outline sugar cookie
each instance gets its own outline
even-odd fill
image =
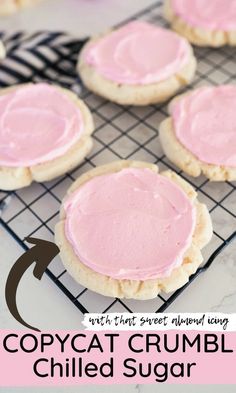
[[[1,0],[0,3],[0,15],[8,15],[13,13],[24,7],[31,6],[36,4],[43,0]]]
[[[68,271],[79,283],[88,288],[103,295],[122,298],[148,299],[156,297],[160,291],[170,292],[184,285],[202,262],[201,249],[210,241],[212,234],[212,228],[210,216],[206,207],[197,200],[197,194],[191,186],[172,171],[165,171],[158,175],[158,166],[149,163],[133,161],[119,161],[96,168],[82,175],[70,188],[62,203],[60,215],[60,222],[56,225],[55,232],[56,242],[60,249],[62,261]]]
[[[80,75],[83,82],[88,89],[101,96],[111,101],[125,105],[145,105],[162,102],[174,95],[182,88],[191,82],[194,76],[196,68],[196,61],[191,47],[185,39],[170,31],[145,22],[135,21],[127,24],[101,37],[91,39],[84,47],[79,56],[78,69]]]
[[[173,30],[185,37],[192,43],[199,46],[219,47],[225,45],[236,46],[236,0],[209,0],[165,0],[164,11],[164,16],[170,23]]]
[[[229,180],[230,181],[236,180],[236,118],[235,114],[236,100],[236,86],[232,85],[224,85],[215,87],[212,86],[202,87],[193,91],[175,98],[170,104],[170,112],[171,116],[162,122],[159,129],[161,142],[165,153],[171,161],[189,175],[196,177],[203,172],[210,180],[219,181]]]
[[[30,185],[33,180],[40,182],[50,180],[61,175],[77,166],[91,150],[92,146],[91,134],[93,130],[93,122],[90,112],[84,103],[74,94],[67,90],[44,83],[21,85],[1,90],[0,95],[0,190],[13,190]]]

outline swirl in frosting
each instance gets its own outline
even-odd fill
[[[166,177],[157,174],[146,168],[127,168],[115,173],[98,176],[90,180],[73,192],[65,201],[63,206],[66,212],[65,225],[65,235],[81,262],[98,273],[117,279],[144,280],[169,276],[174,268],[181,265],[186,250],[190,246],[195,225],[195,209],[185,193],[174,183]]]
[[[201,27],[208,30],[236,30],[236,0],[179,0],[171,0],[171,6],[175,14],[185,21],[190,25],[197,27]]]
[[[54,159],[65,154],[74,143],[78,141],[82,134],[84,127],[82,115],[76,104],[57,88],[47,84],[42,83],[23,86],[0,96],[0,165],[10,167],[27,167],[43,163]]]
[[[108,79],[118,83],[133,85],[138,84],[144,85],[162,81],[172,76],[180,71],[187,63],[189,59],[189,45],[186,40],[175,33],[166,29],[161,28],[145,22],[134,21],[89,44],[83,54],[83,58],[86,63],[94,67],[99,74]]]
[[[220,165],[232,167],[236,167],[236,118],[235,114],[236,102],[236,86],[232,85],[224,85],[215,87],[206,87],[200,88],[184,96],[172,104],[172,113],[174,125],[174,129],[177,139],[191,152],[201,161],[208,164]]]

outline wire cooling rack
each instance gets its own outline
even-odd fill
[[[171,169],[175,171],[188,181],[197,189],[200,201],[204,202],[210,210],[214,228],[213,240],[204,250],[205,263],[184,287],[169,295],[161,294],[153,300],[142,302],[114,299],[98,295],[84,288],[75,282],[64,269],[59,256],[50,264],[47,274],[81,312],[161,312],[165,310],[198,275],[209,267],[216,257],[236,236],[236,186],[233,182],[211,183],[202,176],[195,179],[186,175],[172,164],[164,155],[159,142],[158,125],[167,116],[167,105],[140,107],[123,107],[109,102],[87,91],[82,87],[75,70],[78,53],[84,43],[61,33],[49,33],[41,32],[30,36],[21,32],[11,35],[2,33],[0,36],[6,45],[8,54],[7,58],[0,66],[0,86],[4,87],[12,84],[33,81],[50,81],[70,88],[83,98],[93,113],[96,127],[94,138],[95,145],[92,152],[82,165],[59,179],[41,184],[34,184],[28,188],[10,193],[0,192],[0,223],[24,249],[29,249],[24,239],[29,235],[53,241],[54,224],[58,221],[58,214],[61,201],[71,183],[81,174],[98,165],[119,159],[143,160],[158,164],[160,170]],[[236,53],[232,48],[225,47],[221,49],[195,48],[195,54],[198,60],[198,67],[195,79],[189,89],[208,84],[236,83],[235,73]],[[162,26],[167,25],[161,16],[161,2],[158,1],[132,18],[149,21]]]

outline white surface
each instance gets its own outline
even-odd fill
[[[82,37],[97,33],[114,25],[127,18],[142,9],[154,3],[154,0],[46,0],[32,8],[25,9],[16,14],[9,17],[4,17],[0,19],[0,29],[12,31],[17,30],[25,30],[32,31],[39,30],[68,31],[77,36]]]
[[[15,30],[20,29],[34,30],[41,29],[65,30],[70,31],[74,34],[80,36],[96,33],[122,20],[145,6],[147,6],[154,1],[143,0],[46,0],[45,3],[9,18],[1,19],[0,23],[1,29]],[[236,244],[232,244],[215,262],[209,271],[197,279],[168,310],[173,312],[190,311],[214,311],[235,312],[236,296],[236,262],[234,257],[236,250]],[[46,277],[40,282],[32,278],[32,272],[28,272],[21,283],[18,295],[18,304],[21,314],[28,322],[44,329],[57,328],[80,329],[81,314],[50,280]],[[1,265],[0,286],[0,297],[4,300],[4,285],[10,268],[23,251],[11,237],[0,228]],[[199,387],[158,385],[158,392],[169,393],[173,392],[178,393],[192,392],[215,393],[221,392],[222,388],[217,386]],[[4,302],[1,302],[0,321],[0,328],[22,328],[19,324],[12,318],[7,309]],[[68,393],[78,391],[78,388],[24,389],[0,389],[3,393],[32,392],[44,393],[49,392],[64,392]],[[123,390],[127,393],[145,393],[157,391],[156,385],[154,386],[126,386]],[[79,392],[104,392],[110,391],[110,387],[90,387],[79,388]],[[224,393],[235,393],[235,387],[223,387]],[[113,386],[111,390],[115,393],[121,390],[121,386]]]

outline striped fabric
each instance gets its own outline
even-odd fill
[[[32,34],[22,32],[12,33],[0,33],[0,40],[2,40],[5,46],[7,54],[6,58],[0,63],[0,87],[4,87],[20,83],[47,81],[59,84],[63,86],[72,88],[80,85],[80,81],[76,73],[76,65],[78,54],[84,43],[84,41],[79,40],[65,34],[57,32],[53,33],[45,32],[39,32]]]

